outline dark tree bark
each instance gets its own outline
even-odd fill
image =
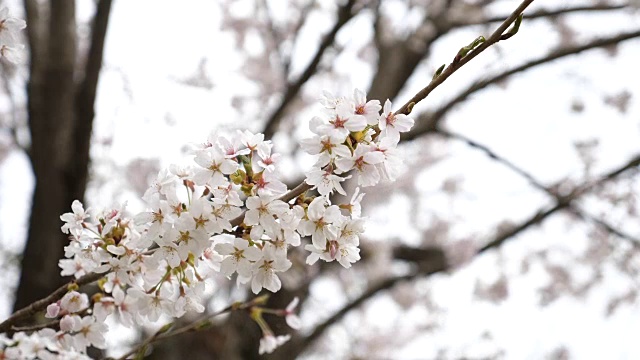
[[[29,154],[36,183],[33,195],[27,243],[22,260],[22,271],[13,309],[19,309],[49,294],[65,281],[59,276],[58,260],[63,257],[63,249],[68,241],[65,235],[61,233],[59,216],[70,209],[71,202],[75,199],[83,200],[86,185],[89,163],[89,145],[94,114],[93,110],[111,4],[111,0],[99,1],[93,23],[91,43],[83,69],[79,69],[74,1],[54,0],[45,6],[34,0],[25,0],[30,50],[30,77],[27,88],[28,98],[28,122],[31,135]]]

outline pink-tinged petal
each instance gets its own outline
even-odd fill
[[[316,263],[319,259],[319,254],[313,252],[311,253],[310,253],[306,259],[306,264],[308,265],[312,265]]]
[[[234,258],[232,257],[227,257],[221,262],[220,271],[220,272],[226,276],[230,276],[236,271],[237,265]]]
[[[366,164],[377,164],[382,162],[386,159],[383,153],[378,151],[371,151],[373,152],[368,152],[364,154],[363,158]]]
[[[280,200],[275,200],[270,203],[267,207],[270,213],[274,214],[279,215],[289,210],[289,205],[284,202]]]
[[[220,243],[215,245],[214,250],[220,254],[223,255],[227,255],[231,254],[236,251],[235,250],[234,246],[232,244],[226,243]]]
[[[336,146],[332,149],[332,154],[336,157],[348,158],[352,156],[351,151],[346,145],[341,144]]]
[[[281,286],[281,282],[279,278],[274,274],[272,273],[268,273],[270,274],[266,274],[265,280],[263,286],[264,287],[268,290],[275,293],[276,292],[280,290]]]

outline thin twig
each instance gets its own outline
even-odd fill
[[[439,123],[443,120],[445,115],[457,105],[465,101],[468,97],[490,85],[498,83],[508,78],[513,75],[550,62],[559,59],[589,50],[618,44],[622,42],[640,37],[640,30],[637,30],[618,34],[612,37],[595,39],[582,45],[562,48],[527,62],[521,65],[497,74],[486,79],[480,80],[470,85],[456,96],[431,114],[424,117],[424,120],[418,123],[411,132],[403,134],[402,139],[404,141],[415,139],[420,136],[435,131]]]
[[[485,145],[479,143],[463,135],[440,129],[436,129],[437,134],[453,139],[459,140],[476,149],[483,152],[491,159],[503,165],[524,178],[533,186],[538,189],[553,197],[557,201],[561,200],[559,194],[549,187],[545,186],[532,175],[507,159],[494,152]],[[612,225],[601,219],[595,217],[584,210],[574,203],[569,203],[568,210],[584,220],[589,221],[615,235],[628,241],[634,248],[640,248],[640,239],[634,237],[616,228]]]
[[[102,278],[105,274],[92,273],[83,276],[74,281],[71,281],[61,286],[45,298],[36,301],[12,314],[11,316],[0,324],[0,334],[9,331],[17,322],[34,315],[38,312],[44,310],[49,305],[61,299],[68,291],[69,287],[76,285],[81,286],[89,284]]]
[[[356,2],[355,0],[348,0],[346,4],[339,8],[336,22],[331,30],[323,39],[313,58],[296,81],[287,85],[285,93],[277,109],[274,111],[266,122],[264,133],[266,139],[271,138],[275,133],[277,126],[287,107],[298,94],[302,87],[316,72],[322,58],[327,49],[329,49],[334,42],[338,32],[348,21],[354,17],[353,8]]]
[[[501,245],[502,243],[520,233],[531,226],[541,222],[549,216],[560,210],[568,208],[574,200],[598,187],[602,186],[606,182],[615,178],[629,170],[640,166],[640,154],[637,154],[622,166],[602,176],[597,180],[584,183],[580,186],[576,187],[567,196],[558,196],[556,204],[552,207],[546,210],[541,210],[530,218],[521,224],[501,233],[495,238],[482,247],[477,253],[481,253]]]
[[[118,360],[122,360],[145,349],[149,345],[158,341],[168,338],[191,331],[195,331],[206,327],[211,319],[217,316],[236,310],[246,309],[254,304],[256,300],[261,298],[259,297],[244,303],[235,303],[212,314],[206,314],[194,321],[181,327],[171,330],[170,330],[170,324],[165,325],[161,330],[155,333],[130,351],[118,358]],[[166,332],[162,330],[167,329]]]
[[[517,21],[523,12],[534,0],[525,0],[515,10],[485,41],[463,57],[457,61],[453,62],[437,76],[424,88],[415,95],[398,110],[395,114],[409,114],[414,106],[424,99],[436,88],[455,72],[485,50],[499,41],[509,26]]]
[[[478,250],[477,254],[499,247],[508,240],[512,239],[517,235],[530,227],[540,223],[549,216],[561,209],[565,208],[574,200],[597,187],[601,186],[608,181],[612,180],[621,175],[627,171],[640,165],[640,153],[621,166],[601,176],[598,181],[585,183],[579,186],[575,187],[573,191],[561,201],[558,201],[555,206],[547,210],[540,210],[531,217],[509,231],[498,234],[484,246]],[[421,267],[418,271],[405,275],[390,278],[373,287],[352,301],[332,316],[317,326],[315,330],[309,335],[299,341],[304,345],[295,347],[292,357],[299,355],[305,348],[319,338],[325,330],[338,321],[348,312],[357,307],[380,292],[391,288],[395,285],[404,281],[409,281],[424,276],[428,276],[447,271],[449,268],[446,263],[433,262]]]

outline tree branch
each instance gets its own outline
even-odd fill
[[[438,75],[434,76],[433,80],[424,88],[402,106],[395,114],[409,114],[414,106],[424,99],[436,88],[455,72],[478,55],[491,46],[500,41],[507,28],[517,20],[523,12],[534,0],[524,0],[514,11],[483,43],[473,49],[467,54],[461,58],[456,57],[452,63]]]
[[[490,241],[478,250],[477,254],[483,253],[491,249],[498,248],[505,242],[532,226],[540,223],[549,216],[556,212],[569,206],[572,201],[609,181],[614,179],[627,171],[640,165],[640,153],[621,166],[601,176],[599,180],[578,186],[554,206],[547,210],[541,210],[517,226],[505,232],[498,234]],[[359,306],[380,292],[389,289],[400,282],[412,280],[422,276],[427,276],[446,271],[449,269],[446,262],[442,262],[434,261],[420,267],[419,270],[406,275],[390,278],[371,288],[357,298],[353,300],[335,314],[317,326],[315,330],[305,338],[298,340],[301,344],[295,347],[297,356],[316,340],[332,325],[338,322],[345,314]]]
[[[563,48],[555,51],[486,79],[478,81],[472,84],[432,114],[425,116],[416,126],[411,132],[403,134],[402,140],[412,140],[427,133],[435,131],[437,126],[443,119],[445,115],[457,105],[466,100],[469,96],[486,87],[504,80],[510,76],[549,62],[585,51],[597,48],[614,45],[624,41],[640,37],[640,30],[622,33],[612,37],[597,39],[582,45]]]
[[[76,94],[76,119],[73,130],[74,152],[74,160],[71,164],[70,177],[72,193],[71,200],[84,198],[84,191],[86,187],[90,157],[90,147],[93,122],[95,115],[94,107],[98,82],[103,60],[104,46],[111,10],[112,0],[100,0],[97,5],[96,13],[93,19],[90,50],[87,55],[84,73],[84,80],[80,85]]]
[[[125,360],[130,356],[144,351],[149,345],[162,340],[188,332],[200,330],[209,326],[210,319],[223,314],[236,310],[245,309],[252,305],[256,299],[254,299],[244,303],[237,303],[230,305],[223,309],[211,314],[206,314],[201,316],[196,320],[190,323],[170,331],[172,322],[164,326],[156,333],[146,339],[141,343],[125,354],[118,358],[118,360]],[[112,358],[104,358],[108,360]]]
[[[469,146],[485,153],[490,158],[503,165],[524,178],[533,186],[551,196],[557,201],[561,201],[560,195],[534,178],[532,175],[505,158],[497,154],[486,146],[475,141],[463,135],[440,129],[436,129],[436,133],[445,137],[461,141],[465,143]],[[640,248],[640,240],[615,228],[615,227],[603,220],[595,217],[582,209],[576,204],[569,204],[568,210],[584,220],[589,221],[615,235],[628,241],[633,247]]]
[[[615,178],[629,170],[640,166],[640,154],[637,154],[626,163],[620,167],[610,172],[605,174],[595,181],[585,183],[575,188],[567,196],[558,196],[556,204],[553,207],[546,210],[541,210],[526,221],[521,224],[499,234],[495,238],[479,249],[478,253],[482,253],[493,248],[498,247],[507,240],[517,235],[531,226],[539,223],[559,210],[562,210],[569,207],[573,201],[588,192],[603,185],[606,182]]]
[[[298,94],[302,87],[316,72],[322,58],[327,49],[335,42],[336,35],[343,26],[356,15],[352,10],[357,0],[348,0],[347,3],[338,9],[337,20],[330,32],[326,34],[322,41],[313,58],[298,79],[294,82],[287,85],[286,90],[279,105],[266,122],[264,133],[267,139],[272,138],[283,115],[288,106]]]
[[[92,273],[83,276],[76,280],[63,285],[46,297],[36,301],[25,307],[15,312],[7,319],[0,324],[0,333],[3,333],[11,330],[11,329],[16,323],[33,315],[40,311],[44,310],[49,305],[61,299],[68,291],[69,287],[74,285],[81,286],[89,284],[102,278],[105,274]]]
[[[540,9],[532,12],[524,16],[525,19],[553,18],[562,15],[580,12],[597,12],[627,9],[631,7],[627,4],[622,5],[600,4],[590,6],[582,6],[568,7],[550,10],[548,9]],[[464,23],[464,25],[481,25],[490,22],[498,22],[503,20],[505,16],[494,16],[496,17],[487,18],[480,22],[468,23]]]

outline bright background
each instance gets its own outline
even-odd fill
[[[479,358],[538,359],[565,352],[574,359],[640,359],[634,335],[640,333],[640,308],[636,299],[638,260],[636,255],[621,269],[619,254],[629,247],[628,240],[598,235],[593,225],[560,212],[492,252],[477,257],[456,271],[401,285],[369,302],[328,331],[323,354],[313,358],[342,356],[346,353],[376,354],[382,358],[414,359],[433,358]],[[113,200],[128,200],[130,211],[142,207],[137,190],[144,187],[146,173],[175,162],[186,163],[185,144],[204,141],[209,132],[239,128],[260,131],[270,105],[252,101],[261,88],[246,76],[246,55],[264,50],[259,35],[247,33],[243,52],[238,51],[234,32],[222,29],[226,18],[218,2],[208,1],[116,1],[113,7],[97,101],[92,153],[94,172],[86,199],[93,208],[111,205]],[[615,56],[599,48],[518,74],[500,86],[492,86],[476,94],[448,115],[445,128],[485,144],[547,185],[562,181],[578,184],[585,179],[585,166],[574,144],[594,142],[591,153],[595,160],[587,176],[595,176],[620,165],[640,151],[640,110],[637,99],[640,41],[630,40],[617,47]],[[369,190],[365,213],[371,217],[363,241],[383,251],[393,244],[454,246],[486,241],[505,222],[518,223],[554,202],[518,175],[461,142],[432,136],[403,145],[408,172],[397,184]],[[418,112],[434,108],[474,80],[546,53],[560,44],[557,32],[547,21],[525,21],[518,35],[480,55],[414,108]],[[354,87],[367,89],[374,68],[357,56],[357,50],[372,39],[371,15],[364,12],[344,28],[337,37],[345,52],[332,59],[337,77],[317,76],[302,92],[309,104],[294,115],[299,138],[308,133],[305,123],[313,116],[322,89],[348,96]],[[19,254],[24,243],[33,178],[25,154],[14,150],[0,164],[0,237],[4,250]],[[358,294],[358,276],[382,277],[404,271],[382,255],[378,262],[341,273],[342,279],[323,278],[317,281],[302,311],[306,332]],[[395,100],[396,108],[427,83],[433,71],[472,39],[495,28],[496,24],[488,28],[479,26],[456,31],[438,41],[431,55]],[[576,42],[637,28],[639,13],[619,12],[599,15],[571,15],[566,21],[576,32]],[[333,2],[324,0],[303,29],[293,64],[294,74],[298,74],[315,51],[321,35],[332,25]],[[579,203],[582,208],[631,235],[640,236],[637,216],[596,196],[585,196]],[[605,187],[609,194],[622,194],[623,203],[635,201],[640,183],[632,178]],[[2,275],[0,317],[5,318],[10,312],[9,296],[18,279],[14,269]],[[310,164],[307,157],[297,156],[284,162],[286,179],[296,179]],[[251,17],[252,1],[233,1],[232,15]],[[624,110],[610,105],[604,99],[625,93],[632,95]],[[489,9],[495,15],[509,13],[518,2],[502,0]],[[280,151],[291,154],[298,139],[274,138]],[[79,17],[87,21],[94,11],[89,2],[79,1]],[[384,5],[390,14],[402,14],[403,1],[388,1]],[[601,243],[605,255],[595,260],[584,255]],[[580,3],[540,1],[533,9]],[[287,14],[283,2],[271,1],[275,14]],[[428,232],[444,222],[447,230],[432,236]],[[393,26],[410,26],[415,14],[406,14],[406,20]],[[444,183],[457,184],[453,195],[442,190]],[[622,305],[610,311],[612,300],[621,298]],[[571,111],[575,104],[585,107],[581,112]],[[243,108],[232,105],[245,97]]]

